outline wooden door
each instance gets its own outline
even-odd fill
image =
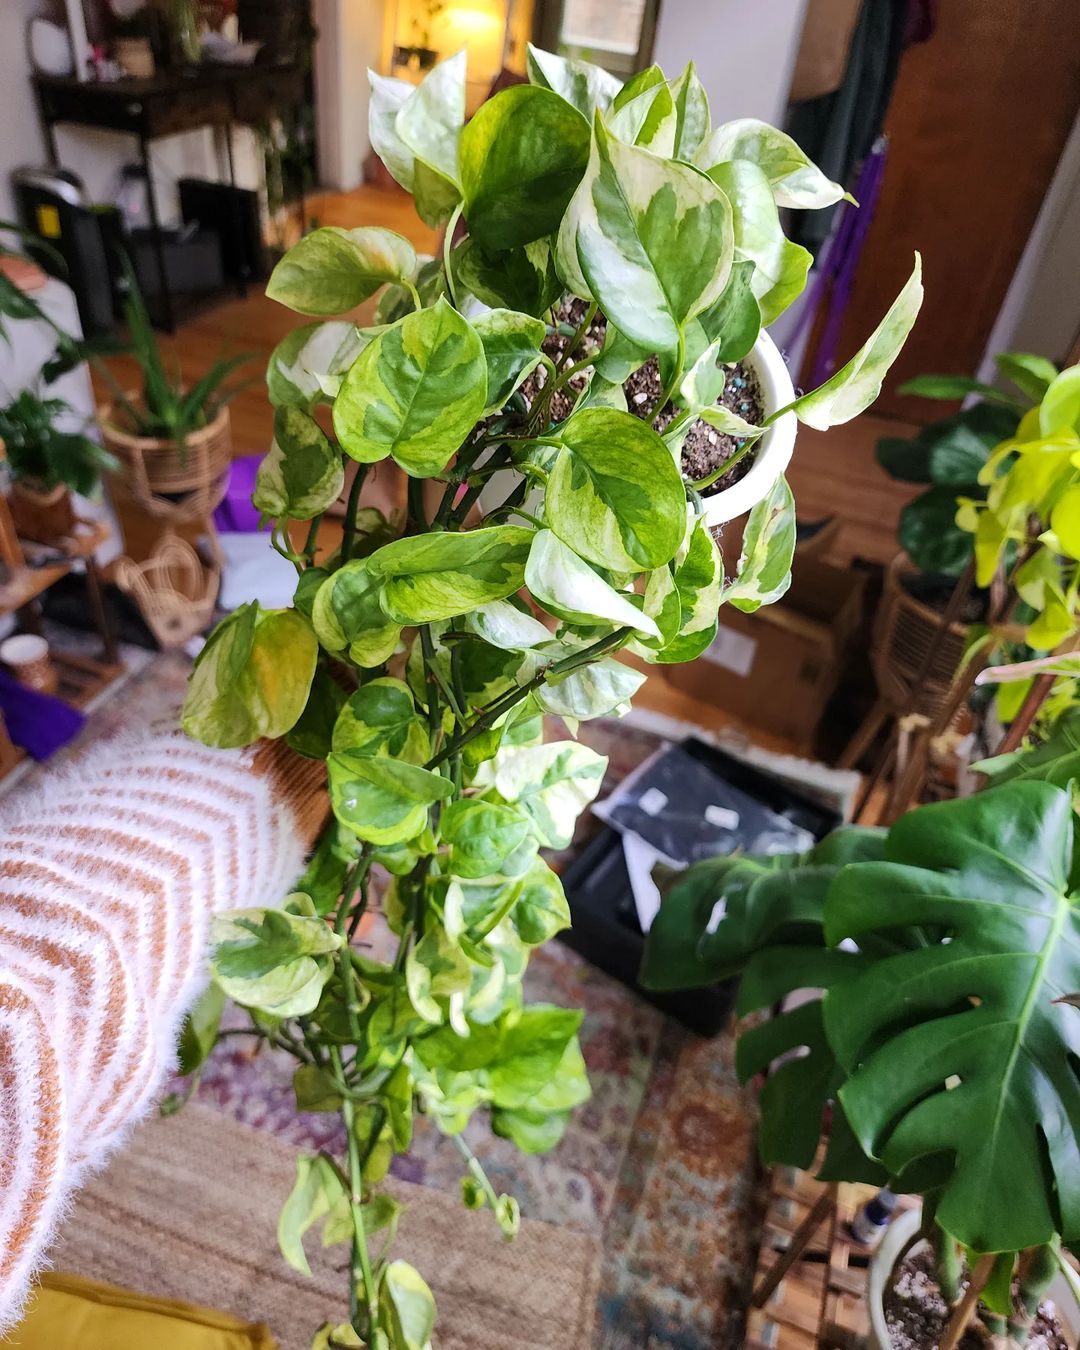
[[[941,416],[941,405],[897,396],[895,390],[905,379],[922,372],[974,373],[1080,106],[1080,3],[1066,0],[942,0],[935,37],[905,53],[887,122],[891,148],[881,199],[866,242],[837,355],[842,364],[874,328],[911,269],[914,250],[923,254],[926,295],[921,315],[874,411],[908,420]]]

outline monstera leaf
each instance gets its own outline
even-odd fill
[[[831,989],[825,1000],[825,1025],[830,1043],[849,1075],[839,1095],[859,1141],[895,1176],[931,1158],[946,1162],[936,1215],[939,1223],[960,1241],[981,1252],[1013,1251],[1047,1242],[1058,1232],[1066,1241],[1080,1237],[1080,1085],[1076,1072],[1080,1033],[1076,1008],[1058,1001],[1080,989],[1080,918],[1071,885],[1074,816],[1069,792],[1038,781],[1018,781],[968,799],[926,806],[902,818],[889,833],[885,861],[855,865],[839,873],[826,902],[826,936],[832,944],[851,937],[863,949],[866,938],[904,928],[924,934],[925,945],[877,962],[864,975]]]

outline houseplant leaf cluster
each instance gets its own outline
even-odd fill
[[[705,94],[691,66],[673,81],[652,67],[622,87],[600,68],[532,50],[529,83],[494,95],[466,125],[463,55],[437,65],[418,86],[372,75],[371,142],[429,224],[447,225],[441,258],[421,259],[404,238],[378,227],[316,229],[275,268],[268,294],[312,319],[279,344],[268,369],[275,442],[259,473],[254,502],[273,523],[273,543],[298,569],[293,608],[269,613],[249,604],[222,622],[194,666],[182,722],[208,744],[238,746],[268,735],[325,764],[333,819],[294,894],[274,909],[223,916],[213,963],[219,988],[252,1011],[254,1031],[294,1054],[299,1109],[341,1111],[349,1144],[345,1159],[302,1158],[278,1236],[288,1260],[303,1270],[303,1233],[321,1223],[324,1241],[349,1245],[350,1328],[324,1327],[319,1343],[413,1350],[429,1342],[435,1307],[420,1274],[385,1256],[396,1207],[375,1189],[422,1112],[462,1148],[465,1204],[488,1208],[507,1237],[519,1222],[514,1198],[496,1194],[461,1135],[474,1112],[527,1152],[552,1148],[589,1090],[577,1037],[580,1013],[523,1003],[522,980],[530,950],[569,924],[567,900],[541,850],[565,848],[604,774],[604,757],[570,739],[544,743],[544,715],[558,715],[572,734],[584,719],[623,714],[644,676],[617,657],[626,648],[648,663],[692,660],[711,644],[725,597],[749,610],[784,594],[794,547],[794,503],[780,475],[763,485],[730,579],[696,490],[680,473],[680,432],[700,413],[731,429],[731,414],[716,405],[729,369],[802,288],[808,259],[780,231],[778,205],[827,205],[841,195],[786,136],[756,121],[711,128]],[[869,343],[826,385],[754,425],[736,418],[746,454],[791,410],[816,427],[848,419],[868,404],[917,314],[919,267]],[[395,464],[409,480],[406,519],[390,520],[360,502],[366,473]],[[628,412],[621,382],[650,358],[659,362],[664,392],[654,408]],[[349,942],[376,904],[397,944],[389,961],[362,955]],[[315,561],[319,523],[348,483],[341,546]],[[357,327],[347,311],[378,292],[374,324]],[[569,325],[556,311],[567,296],[578,300],[582,318]],[[304,548],[293,547],[287,522],[310,521]],[[596,317],[606,320],[602,347],[584,345]],[[580,398],[570,378],[589,372]]]
[[[736,1064],[744,1080],[773,1066],[761,1092],[763,1160],[809,1168],[824,1121],[829,1121],[829,1144],[819,1173],[824,1179],[872,1181],[923,1194],[926,1232],[935,1232],[944,1289],[957,1242],[973,1253],[1003,1253],[1006,1292],[1015,1254],[1080,1240],[1080,1198],[1075,1161],[1080,1132],[1080,1093],[1074,1067],[1080,1040],[1074,993],[1080,986],[1080,885],[1069,755],[1075,758],[1075,728],[1070,722],[1047,747],[985,764],[996,785],[973,797],[922,807],[901,818],[889,832],[844,828],[802,856],[718,859],[692,867],[668,894],[648,939],[643,978],[653,988],[685,987],[740,973],[739,1014],[766,1009],[799,992],[780,1013],[741,1032]],[[1013,1338],[1023,1344],[1030,1316]],[[1029,1256],[1022,1270],[1046,1267]]]

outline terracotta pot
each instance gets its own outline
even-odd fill
[[[193,520],[208,516],[225,496],[232,459],[231,431],[228,407],[222,408],[208,425],[190,434],[184,445],[170,439],[143,436],[127,428],[122,408],[113,404],[98,409],[98,420],[106,447],[119,459],[124,467],[120,476],[141,506],[151,515],[176,522]],[[136,403],[139,396],[129,393],[129,401]]]
[[[7,665],[15,679],[26,687],[44,694],[55,695],[59,682],[57,671],[50,659],[48,644],[44,638],[33,634],[20,634],[7,638],[0,646],[0,659]]]
[[[44,544],[52,544],[72,534],[75,526],[75,515],[69,491],[63,484],[47,492],[38,491],[24,480],[12,483],[9,498],[10,511],[17,535],[21,538]]]

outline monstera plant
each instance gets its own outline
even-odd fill
[[[826,205],[841,195],[785,135],[754,121],[710,128],[706,98],[692,68],[670,82],[654,67],[622,87],[600,68],[533,51],[529,83],[497,94],[465,125],[464,57],[441,63],[417,86],[372,76],[371,141],[427,222],[447,226],[441,258],[419,259],[406,238],[375,226],[316,229],[274,269],[268,294],[316,321],[295,330],[275,351],[267,374],[276,432],[253,498],[298,574],[292,609],[240,608],[212,634],[193,671],[182,720],[190,734],[218,747],[282,737],[300,753],[325,762],[333,818],[297,890],[274,908],[238,910],[217,920],[213,991],[188,1024],[185,1067],[194,1070],[212,1045],[224,993],[252,1011],[253,1030],[295,1054],[297,1107],[342,1113],[347,1156],[302,1156],[278,1234],[287,1259],[304,1270],[303,1232],[322,1220],[324,1241],[349,1245],[350,1323],[322,1329],[318,1345],[420,1350],[431,1337],[435,1305],[420,1274],[385,1255],[398,1207],[376,1188],[422,1112],[462,1148],[465,1204],[490,1210],[507,1237],[519,1224],[516,1202],[495,1192],[461,1134],[474,1111],[527,1152],[552,1148],[589,1090],[577,1038],[580,1013],[522,1003],[527,954],[570,921],[561,885],[539,851],[569,844],[576,816],[597,793],[606,761],[573,739],[544,743],[543,716],[558,715],[573,734],[582,719],[621,714],[645,676],[616,658],[625,649],[647,662],[691,661],[712,642],[721,603],[754,609],[786,590],[794,538],[792,498],[781,476],[762,490],[730,581],[695,487],[679,472],[680,435],[703,411],[750,449],[790,412],[817,428],[853,417],[869,403],[915,318],[921,295],[918,267],[875,335],[827,384],[754,423],[716,405],[729,370],[803,284],[807,258],[781,235],[777,205]],[[408,476],[408,514],[393,522],[361,503],[368,466],[392,460]],[[664,385],[654,405],[629,413],[617,379],[653,359]],[[394,941],[388,960],[360,954],[350,942],[377,901]],[[315,564],[321,515],[346,492],[341,544]],[[341,317],[381,289],[374,327]],[[291,543],[287,522],[310,521],[305,547]]]
[[[744,1081],[773,1066],[761,1089],[761,1153],[765,1162],[811,1167],[825,1122],[829,1141],[818,1175],[823,1179],[875,1182],[923,1196],[923,1233],[934,1241],[940,1287],[948,1300],[959,1299],[960,1247],[981,1293],[985,1329],[1022,1346],[1063,1244],[1080,1241],[1080,1084],[1075,1073],[1080,1042],[1080,832],[1073,802],[1075,718],[1051,745],[985,763],[994,786],[973,797],[920,807],[883,831],[844,827],[803,856],[717,858],[690,868],[669,893],[649,936],[643,979],[652,988],[688,987],[740,973],[739,1014],[785,1006],[779,1014],[750,1026],[738,1037],[737,1068]],[[953,1345],[971,1308],[963,1307],[943,1344]]]

